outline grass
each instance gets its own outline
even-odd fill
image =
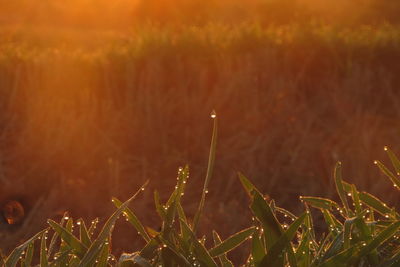
[[[74,220],[65,214],[59,223],[52,220],[47,221],[50,227],[38,233],[15,249],[6,257],[0,258],[5,267],[12,267],[18,265],[31,266],[36,254],[41,266],[228,266],[234,266],[228,257],[232,251],[237,251],[242,243],[248,243],[247,249],[241,246],[242,253],[248,254],[245,266],[396,266],[400,258],[399,248],[400,216],[395,210],[371,194],[357,190],[356,186],[343,181],[340,161],[335,167],[334,179],[340,203],[326,198],[303,196],[299,198],[304,206],[304,211],[297,215],[277,206],[273,200],[269,200],[243,175],[239,173],[239,178],[250,199],[249,207],[252,213],[251,225],[223,240],[215,230],[202,237],[197,234],[197,224],[199,223],[213,168],[216,149],[217,127],[217,116],[213,113],[214,126],[211,144],[208,169],[199,206],[193,220],[186,215],[181,203],[189,176],[189,167],[179,168],[175,189],[163,205],[155,192],[155,208],[163,224],[159,230],[152,229],[143,225],[129,205],[146,187],[147,182],[131,197],[123,203],[114,197],[112,201],[117,208],[104,224],[101,230],[95,235],[97,220],[93,221],[88,229],[84,220],[80,219],[76,223],[78,229],[74,230]],[[116,221],[122,214],[135,229],[146,244],[139,250],[132,253],[124,253],[118,257],[112,253],[112,234]],[[395,173],[378,161],[375,163],[390,180],[398,190],[400,181],[397,174],[400,169],[400,161],[389,148],[385,148],[394,168]],[[325,232],[316,231],[312,213],[316,210],[322,213],[325,221]],[[212,237],[214,242],[207,246],[206,239]]]
[[[215,228],[223,238],[248,226],[248,216],[237,218],[229,211],[236,210],[244,214],[250,212],[242,206],[247,197],[242,194],[234,170],[245,170],[262,192],[277,200],[278,204],[296,212],[302,210],[296,198],[299,194],[316,195],[336,200],[334,183],[328,178],[336,160],[348,162],[346,170],[349,181],[392,203],[397,203],[398,195],[388,190],[392,184],[374,181],[379,174],[369,163],[384,153],[379,148],[387,143],[396,144],[398,136],[397,126],[399,114],[397,65],[399,53],[398,27],[387,25],[347,28],[319,25],[304,27],[297,25],[265,27],[255,22],[238,25],[209,24],[203,27],[185,27],[175,29],[147,26],[128,33],[117,33],[41,30],[2,31],[0,55],[0,128],[1,169],[9,185],[1,185],[1,200],[23,194],[29,204],[29,220],[16,230],[5,228],[0,234],[4,240],[0,246],[7,252],[21,240],[26,238],[44,226],[44,218],[58,218],[61,210],[68,209],[72,215],[83,214],[86,221],[96,217],[105,218],[111,211],[107,204],[112,195],[127,199],[132,190],[150,178],[151,182],[142,199],[133,203],[147,224],[157,229],[159,221],[148,211],[152,205],[148,193],[158,188],[161,201],[168,196],[176,166],[191,165],[192,174],[184,205],[189,216],[193,217],[199,205],[208,146],[204,137],[209,133],[205,114],[214,108],[220,111],[219,148],[210,191],[203,211],[209,215],[199,225],[199,234]],[[134,230],[121,226],[115,234],[115,247],[126,248],[131,243],[122,232]],[[221,227],[226,219],[237,222],[230,230]],[[99,205],[105,209],[95,209]]]
[[[205,114],[214,108],[220,111],[219,148],[210,191],[203,210],[208,216],[199,223],[199,233],[217,230],[223,238],[248,226],[248,216],[237,218],[234,212],[249,213],[234,170],[245,170],[259,190],[277,200],[278,205],[300,213],[301,206],[297,201],[298,194],[315,195],[336,200],[334,183],[328,178],[336,160],[346,161],[346,176],[349,181],[392,203],[397,203],[398,196],[388,189],[392,186],[384,181],[376,183],[375,179],[379,174],[369,163],[385,152],[379,148],[389,143],[397,147],[399,109],[397,64],[399,55],[398,27],[389,25],[347,28],[319,25],[263,26],[254,22],[238,25],[209,24],[203,27],[183,27],[176,29],[147,26],[127,33],[41,29],[29,31],[6,31],[1,35],[0,62],[0,125],[1,129],[0,144],[2,181],[1,200],[23,195],[29,205],[29,220],[19,228],[4,228],[0,233],[4,241],[0,246],[6,251],[42,228],[46,218],[57,218],[63,215],[60,210],[68,209],[73,216],[80,214],[87,221],[96,217],[105,218],[111,211],[107,204],[112,195],[127,199],[132,190],[150,178],[149,189],[133,204],[146,223],[157,230],[158,218],[150,212],[152,205],[148,193],[158,188],[161,201],[168,196],[176,166],[188,163],[192,171],[184,205],[190,218],[196,213],[206,170],[207,142],[204,137],[210,133]],[[115,234],[115,247],[126,248],[131,242],[122,232],[134,230],[121,226]],[[237,223],[230,230],[222,226],[226,218]]]

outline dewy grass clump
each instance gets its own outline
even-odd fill
[[[260,191],[243,175],[239,174],[240,180],[251,201],[250,208],[253,214],[252,226],[233,235],[222,241],[217,232],[213,231],[212,235],[214,243],[213,247],[206,247],[204,238],[199,238],[196,231],[201,217],[215,158],[217,134],[217,116],[213,113],[214,126],[207,173],[199,206],[191,224],[187,218],[181,204],[189,172],[189,167],[179,168],[176,188],[166,203],[160,203],[159,196],[155,192],[155,207],[162,221],[162,226],[159,232],[145,227],[128,206],[145,187],[146,183],[128,201],[122,202],[115,198],[112,200],[117,209],[107,221],[97,236],[93,236],[97,221],[93,221],[89,227],[83,220],[77,220],[78,231],[73,231],[73,219],[65,215],[59,223],[49,220],[49,228],[40,232],[12,251],[8,257],[2,257],[1,266],[31,266],[36,254],[41,255],[37,258],[40,266],[166,266],[234,266],[227,254],[244,242],[250,242],[250,249],[245,266],[319,266],[323,267],[352,266],[397,266],[400,262],[400,243],[398,239],[400,225],[399,214],[373,195],[358,191],[356,186],[343,181],[341,175],[341,163],[336,164],[334,179],[341,203],[318,197],[299,197],[305,206],[305,212],[297,216],[282,208],[276,207],[274,201],[268,202]],[[112,232],[115,222],[121,215],[125,216],[147,244],[138,252],[122,254],[118,259],[113,255],[110,246]],[[328,231],[319,237],[315,233],[310,207],[318,209],[323,215]],[[400,179],[381,163],[376,161],[377,165],[392,182],[396,188],[400,189]],[[389,149],[385,148],[393,164],[396,173],[400,174],[400,161]]]

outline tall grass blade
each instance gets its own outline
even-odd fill
[[[193,232],[196,233],[201,214],[204,208],[205,201],[206,195],[208,192],[208,186],[213,172],[216,150],[217,143],[218,129],[218,119],[216,114],[214,110],[211,115],[213,119],[214,123],[213,124],[213,130],[210,149],[207,171],[200,202],[196,213],[194,218],[193,225]]]
[[[135,228],[138,232],[143,238],[146,242],[149,242],[150,241],[150,237],[146,231],[144,227],[137,217],[133,212],[131,209],[127,208],[124,212],[128,220]],[[116,198],[113,198],[113,201],[112,201],[117,208],[119,208],[122,204],[122,202]]]

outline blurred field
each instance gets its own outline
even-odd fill
[[[163,197],[175,183],[177,167],[187,164],[191,167],[191,179],[184,201],[189,208],[196,204],[205,172],[211,131],[210,112],[214,109],[218,112],[220,123],[216,167],[206,208],[213,211],[203,222],[204,229],[215,228],[225,236],[229,234],[223,224],[231,224],[229,231],[237,231],[249,222],[237,216],[246,209],[247,199],[236,177],[237,170],[246,173],[262,191],[275,199],[280,206],[296,209],[298,194],[332,197],[334,189],[330,179],[334,164],[338,159],[343,162],[346,180],[357,183],[360,189],[367,190],[396,204],[398,198],[390,188],[391,184],[382,178],[372,160],[383,157],[383,145],[389,145],[398,153],[400,106],[400,28],[394,24],[339,26],[322,23],[297,23],[269,25],[259,21],[235,23],[213,22],[197,25],[161,27],[151,23],[139,25],[123,30],[60,28],[37,24],[32,26],[5,23],[0,36],[0,139],[1,201],[16,196],[27,203],[28,210],[34,209],[23,226],[1,226],[0,235],[5,240],[0,247],[6,250],[42,227],[48,217],[55,217],[68,210],[76,217],[103,217],[113,209],[109,199],[114,196],[124,199],[146,180],[150,179],[150,188],[134,205],[140,217],[152,227],[158,228],[156,215],[152,213],[152,191],[158,189]],[[122,244],[130,244],[136,233],[122,232],[114,237],[116,250]]]

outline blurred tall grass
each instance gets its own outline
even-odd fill
[[[397,196],[388,194],[391,183],[374,182],[379,173],[370,163],[381,155],[385,144],[397,148],[400,111],[400,73],[400,28],[386,24],[347,28],[314,24],[308,25],[265,26],[255,23],[244,23],[239,25],[210,24],[200,27],[160,28],[150,24],[133,30],[128,34],[95,31],[91,32],[42,30],[3,32],[0,42],[0,136],[1,170],[12,185],[3,190],[2,197],[17,192],[30,195],[32,199],[56,191],[57,206],[48,208],[50,217],[64,209],[91,218],[107,213],[111,210],[94,208],[107,202],[111,196],[125,197],[144,180],[151,179],[150,188],[159,190],[162,194],[176,182],[167,178],[173,177],[177,165],[190,164],[192,181],[184,204],[195,209],[193,200],[199,193],[207,156],[209,129],[209,112],[213,109],[218,111],[220,119],[220,138],[209,206],[218,205],[203,222],[225,234],[223,229],[218,229],[218,222],[229,220],[238,222],[230,231],[237,231],[247,223],[229,212],[234,208],[246,208],[246,196],[240,193],[234,170],[246,172],[262,192],[275,198],[280,206],[291,207],[299,194],[332,197],[334,189],[329,176],[335,161],[340,160],[345,164],[345,178],[378,196],[384,196],[395,204]],[[151,195],[137,202],[140,209],[152,205]],[[144,213],[145,221],[154,222],[155,215]],[[117,242],[127,242],[122,235],[116,236]],[[37,218],[38,225],[45,223],[45,217]]]

